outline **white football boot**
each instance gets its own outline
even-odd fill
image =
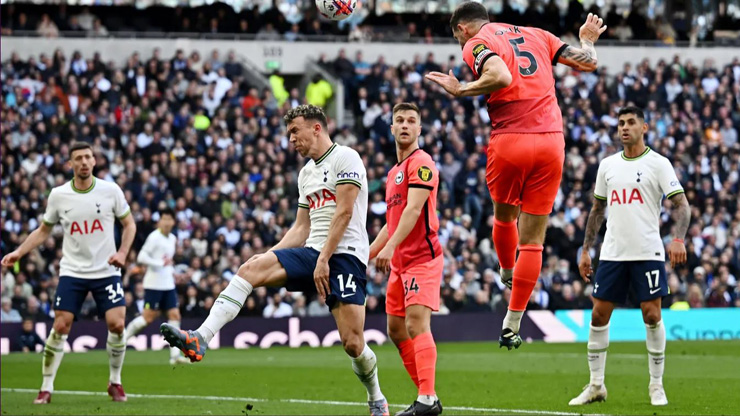
[[[599,386],[588,384],[590,385],[585,386],[582,392],[576,397],[572,399],[569,403],[569,405],[574,406],[589,404],[595,402],[606,401],[607,397],[607,390],[604,384]]]
[[[662,384],[649,384],[649,394],[651,401],[652,406],[663,406],[668,404],[667,397]]]

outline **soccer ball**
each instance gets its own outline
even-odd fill
[[[341,21],[351,16],[358,8],[358,0],[315,0],[316,5],[319,12],[322,16],[335,21]]]

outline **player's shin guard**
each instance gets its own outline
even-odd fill
[[[207,318],[197,330],[206,342],[210,342],[215,335],[226,324],[231,321],[236,317],[243,306],[247,298],[254,288],[249,282],[238,276],[234,276],[226,289],[224,289],[216,300]]]
[[[110,375],[109,382],[112,384],[121,384],[121,373],[126,350],[125,339],[125,329],[124,332],[119,335],[109,331],[106,345],[106,349],[108,353],[109,361],[109,367]]]
[[[126,336],[125,343],[130,338],[138,334],[141,330],[147,326],[147,323],[143,316],[139,316],[130,322],[125,331]]]
[[[53,392],[54,388],[54,382],[56,375],[64,354],[64,348],[65,342],[68,336],[58,333],[53,329],[52,329],[46,341],[43,353],[42,368],[43,382],[40,390],[43,391]]]
[[[542,265],[542,257],[543,245],[523,245],[519,247],[520,254],[514,269],[514,273],[511,300],[509,309],[515,311],[524,311],[539,277]]]
[[[503,269],[512,269],[515,267],[516,253],[519,237],[517,225],[517,221],[508,222],[504,222],[494,218],[493,236],[492,236],[494,245],[500,264]]]
[[[170,358],[172,359],[176,359],[180,357],[181,353],[179,349],[175,347],[171,347],[170,350]],[[169,324],[179,329],[181,326],[181,322],[178,320],[168,320],[168,324]]]
[[[402,359],[402,361],[407,371],[415,385],[419,388],[419,379],[417,371],[415,350],[414,345],[414,340],[408,339],[398,344],[399,353]]]
[[[649,357],[649,362],[650,384],[662,384],[662,379],[664,371],[665,358],[666,336],[665,327],[662,320],[654,325],[646,324],[647,335],[646,340],[647,349]]]
[[[590,385],[602,386],[604,384],[606,359],[609,342],[609,324],[599,327],[591,325],[590,328],[588,344],[588,360],[590,372]]]
[[[431,332],[424,332],[413,339],[416,358],[416,366],[419,379],[419,396],[435,396],[435,377],[437,354],[436,346]]]
[[[384,398],[379,385],[377,364],[377,360],[374,353],[366,343],[361,354],[357,357],[352,358],[352,367],[358,378],[366,388],[368,396],[368,401],[377,401]]]

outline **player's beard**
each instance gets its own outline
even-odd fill
[[[75,176],[83,180],[87,180],[91,175],[92,173],[91,169],[84,173],[83,173],[81,169]]]

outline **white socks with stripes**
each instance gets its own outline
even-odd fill
[[[214,303],[209,315],[197,331],[204,339],[208,343],[220,330],[225,324],[231,321],[236,317],[243,306],[247,298],[254,288],[249,282],[238,276],[234,276],[227,287],[220,294]]]
[[[359,357],[352,357],[352,366],[354,371],[358,378],[366,388],[368,396],[368,401],[377,401],[383,399],[384,397],[380,389],[378,377],[377,362],[376,356],[366,343],[363,350]]]
[[[54,388],[54,382],[56,375],[64,354],[64,346],[68,335],[63,335],[58,333],[53,329],[52,329],[47,339],[43,353],[42,368],[43,382],[40,390],[43,391],[53,392]]]
[[[606,359],[609,342],[609,324],[599,327],[591,325],[590,330],[588,344],[588,360],[590,372],[590,385],[600,386],[604,384]]]
[[[109,380],[111,384],[121,384],[121,373],[126,350],[125,338],[125,329],[124,332],[120,334],[116,334],[109,331],[107,339],[106,348],[108,353],[109,361],[110,378]]]
[[[130,322],[126,328],[125,332],[126,336],[125,342],[128,342],[128,339],[136,335],[137,334],[148,325],[144,317],[140,315]]]
[[[662,379],[664,371],[665,359],[666,335],[665,327],[662,320],[654,325],[645,324],[647,332],[646,337],[646,344],[648,353],[649,363],[650,384],[657,384],[662,385]]]

